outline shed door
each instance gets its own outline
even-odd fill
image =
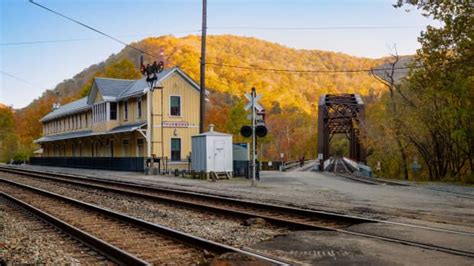
[[[225,151],[224,146],[225,148],[224,141],[222,140],[215,140],[214,143],[214,170],[219,172],[221,171],[225,171],[225,163],[226,159],[225,156]]]

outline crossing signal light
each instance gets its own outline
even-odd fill
[[[246,125],[241,128],[240,132],[242,136],[247,138],[251,136],[252,136],[252,130],[251,126]]]
[[[258,137],[265,137],[267,134],[267,129],[265,125],[259,125],[255,128],[255,132]]]
[[[256,125],[255,132],[256,136],[260,137],[264,137],[267,135],[268,131],[265,125],[258,125],[257,127]],[[240,132],[242,136],[247,138],[252,136],[252,127],[247,125],[241,128]]]

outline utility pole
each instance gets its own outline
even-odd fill
[[[201,46],[201,50],[200,73],[200,133],[204,133],[205,111],[205,99],[206,95],[205,78],[206,56],[206,41],[207,19],[207,0],[203,0],[202,21],[202,27]]]
[[[255,117],[255,106],[256,90],[253,86],[251,93],[252,97],[252,103],[251,108],[252,112],[251,116],[252,124],[252,186],[256,186],[256,139],[255,128],[256,124]]]

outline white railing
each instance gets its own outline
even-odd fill
[[[332,158],[330,158],[324,161],[324,166],[323,164],[324,168],[323,167],[324,171],[328,168],[328,166],[334,163],[334,159]]]
[[[343,157],[344,162],[345,162],[351,165],[353,168],[354,169],[357,171],[359,171],[359,164],[356,162],[352,160],[345,157]]]

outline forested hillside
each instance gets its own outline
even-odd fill
[[[246,141],[237,134],[241,125],[246,123],[242,99],[244,94],[254,86],[263,96],[262,102],[268,113],[268,126],[271,133],[259,144],[266,159],[278,159],[280,152],[284,152],[288,159],[297,159],[305,153],[306,158],[316,156],[316,117],[317,99],[321,94],[330,93],[355,92],[363,95],[372,94],[379,94],[382,88],[381,84],[367,73],[311,73],[301,74],[239,69],[215,65],[227,65],[248,66],[256,68],[329,70],[366,69],[379,65],[383,61],[355,57],[339,53],[311,50],[297,50],[258,39],[226,35],[208,37],[207,72],[207,86],[211,93],[206,122],[216,124],[217,130],[233,133],[237,141]],[[87,91],[94,76],[103,76],[121,78],[138,78],[139,52],[130,48],[125,48],[119,54],[110,56],[107,60],[96,65],[91,66],[72,78],[61,83],[53,90],[46,91],[43,96],[33,102],[27,107],[16,112],[17,134],[24,151],[31,152],[34,148],[29,144],[41,134],[39,119],[51,110],[52,104],[58,97],[63,104],[80,97]],[[132,45],[158,56],[163,48],[167,68],[178,65],[195,80],[199,83],[200,36],[191,36],[176,38],[168,35],[156,38],[147,38]],[[156,59],[145,55],[145,63]]]

